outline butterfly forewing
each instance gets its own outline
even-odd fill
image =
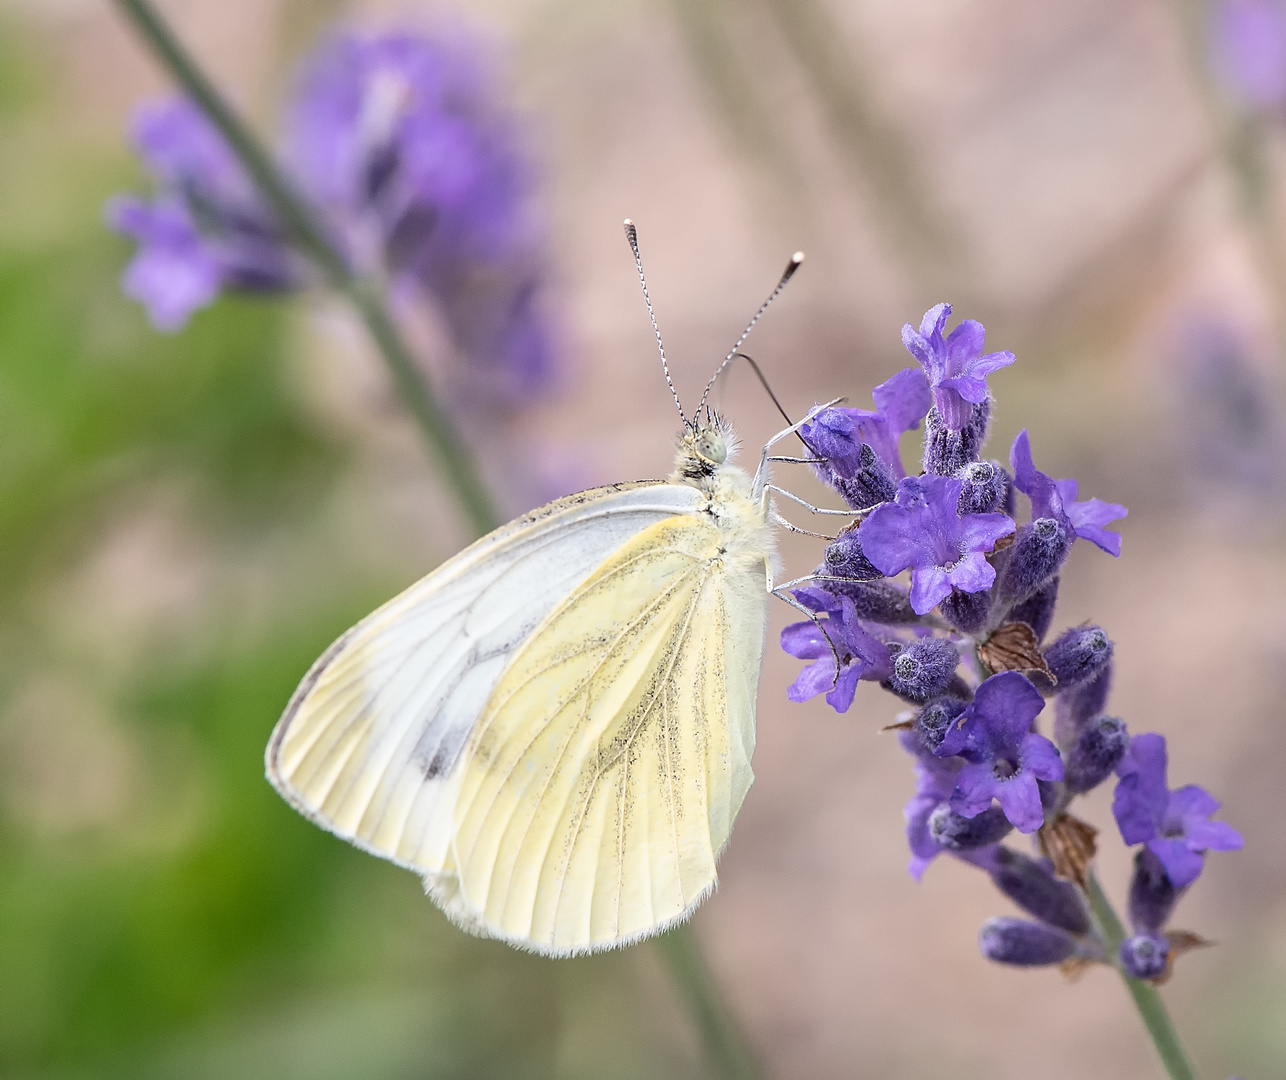
[[[420,870],[439,871],[453,824],[445,793],[459,756],[512,654],[566,594],[615,550],[655,522],[692,511],[702,498],[684,485],[645,483],[598,489],[555,502],[481,540],[373,613],[338,640],[305,677],[273,734],[266,754],[268,777],[293,805],[328,829],[376,853]]]

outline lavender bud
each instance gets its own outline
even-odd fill
[[[954,477],[970,464],[976,461],[986,438],[990,409],[990,399],[971,406],[970,418],[961,430],[952,431],[943,421],[936,407],[931,408],[925,419],[925,437],[923,463],[925,472],[936,475]]]
[[[1064,690],[1095,677],[1111,660],[1113,649],[1112,643],[1100,626],[1072,628],[1058,637],[1044,652],[1045,660],[1056,678],[1059,689]]]
[[[1128,910],[1130,922],[1137,932],[1156,932],[1161,930],[1169,919],[1181,893],[1173,884],[1159,858],[1145,846],[1136,855],[1129,893]]]
[[[1052,622],[1058,591],[1059,579],[1057,576],[1025,600],[1013,606],[1008,613],[1008,621],[1018,621],[1026,623],[1034,630],[1038,643],[1046,635]]]
[[[1000,595],[1011,602],[1027,599],[1050,580],[1056,573],[1069,552],[1074,536],[1063,523],[1053,518],[1040,518],[1020,528],[1010,549],[1008,562],[1001,577],[999,589]]]
[[[1027,912],[1048,924],[1078,935],[1084,935],[1090,931],[1089,918],[1075,886],[1054,876],[1051,864],[1046,860],[1036,860],[1002,846],[997,850],[991,875],[993,882],[1002,893]]]
[[[932,811],[928,820],[928,833],[941,848],[953,851],[972,851],[997,843],[1012,831],[1013,827],[999,806],[992,806],[971,818],[965,817],[950,808],[948,804],[942,803]]]
[[[864,555],[855,529],[840,535],[837,539],[827,545],[824,555],[825,560],[824,573],[829,576],[835,576],[857,581],[868,581],[878,579],[884,576]]]
[[[1008,473],[995,461],[976,461],[964,467],[958,477],[963,485],[956,509],[959,515],[994,512],[1001,507],[1010,484]]]
[[[943,697],[926,704],[917,715],[913,729],[923,746],[931,753],[937,749],[952,722],[956,720],[967,706],[967,702],[952,697]]]
[[[1055,726],[1055,740],[1060,746],[1071,747],[1087,723],[1101,715],[1106,704],[1111,684],[1112,666],[1110,662],[1095,677],[1058,695],[1057,700]]]
[[[993,961],[1020,966],[1040,966],[1058,964],[1077,953],[1077,944],[1074,938],[1064,931],[1048,925],[1010,917],[994,917],[983,924],[979,934],[979,945],[984,956]]]
[[[958,649],[952,642],[939,638],[925,638],[902,649],[893,660],[893,676],[881,685],[910,702],[922,703],[942,694],[948,687],[959,661]]]
[[[869,444],[863,444],[859,453],[858,468],[852,478],[834,474],[830,481],[851,508],[857,510],[864,510],[882,503],[893,501],[897,492],[897,485],[888,468],[878,457]]]
[[[1088,723],[1077,738],[1066,758],[1064,779],[1068,789],[1077,794],[1083,794],[1095,788],[1110,776],[1124,755],[1129,743],[1129,735],[1125,724],[1119,719],[1104,716]]]
[[[847,580],[827,582],[828,590],[837,595],[846,596],[853,601],[857,617],[865,621],[889,626],[916,624],[921,620],[911,607],[906,589],[885,579],[861,582]]]
[[[952,592],[940,605],[940,612],[951,624],[963,633],[971,634],[981,630],[986,623],[991,607],[991,597],[990,592],[966,593],[954,588]]]
[[[1168,940],[1160,934],[1137,934],[1124,940],[1120,946],[1119,955],[1122,966],[1127,974],[1135,978],[1148,980],[1159,978],[1166,970],[1170,949]]]

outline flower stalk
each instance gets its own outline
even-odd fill
[[[1187,1056],[1164,1003],[1155,987],[1146,981],[1130,977],[1114,958],[1113,963],[1123,979],[1155,1048],[1171,1080],[1196,1080],[1197,1075]],[[1125,934],[1124,927],[1092,869],[1088,875],[1085,892],[1092,914],[1109,957],[1116,958]]]
[[[329,283],[356,309],[394,380],[398,392],[442,466],[445,477],[475,533],[482,536],[501,524],[493,500],[468,450],[422,373],[392,314],[379,280],[356,273],[308,204],[201,69],[148,0],[117,0],[118,5],[158,58],[227,143],[293,244],[315,264]],[[660,950],[700,1033],[707,1057],[728,1080],[757,1080],[760,1073],[737,1022],[725,1004],[689,926],[679,926],[659,940]]]

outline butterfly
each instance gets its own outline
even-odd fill
[[[754,478],[729,463],[732,431],[711,409],[698,406],[697,419],[685,420],[673,471],[667,480],[612,484],[556,500],[485,536],[348,630],[314,664],[293,695],[265,750],[267,778],[289,803],[314,822],[358,847],[422,875],[428,895],[461,927],[538,953],[565,956],[626,945],[685,920],[716,885],[716,865],[753,778],[756,695],[766,635],[774,543],[765,450]],[[803,259],[798,254],[719,370],[730,362],[751,328]],[[625,222],[652,321],[635,229]]]

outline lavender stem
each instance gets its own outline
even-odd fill
[[[169,72],[222,135],[272,209],[286,233],[315,262],[335,289],[344,295],[357,310],[392,375],[399,392],[443,466],[446,478],[475,531],[482,535],[500,524],[491,498],[466,448],[420,371],[391,314],[380,289],[353,272],[305,202],[259,144],[257,139],[187,52],[149,0],[115,0]]]
[[[1170,1080],[1197,1080],[1197,1075],[1187,1056],[1167,1010],[1158,992],[1150,983],[1130,977],[1121,970],[1116,960],[1119,948],[1125,936],[1124,928],[1110,901],[1102,888],[1092,868],[1088,877],[1086,893],[1093,916],[1099,927],[1105,947],[1113,964],[1121,974]]]

